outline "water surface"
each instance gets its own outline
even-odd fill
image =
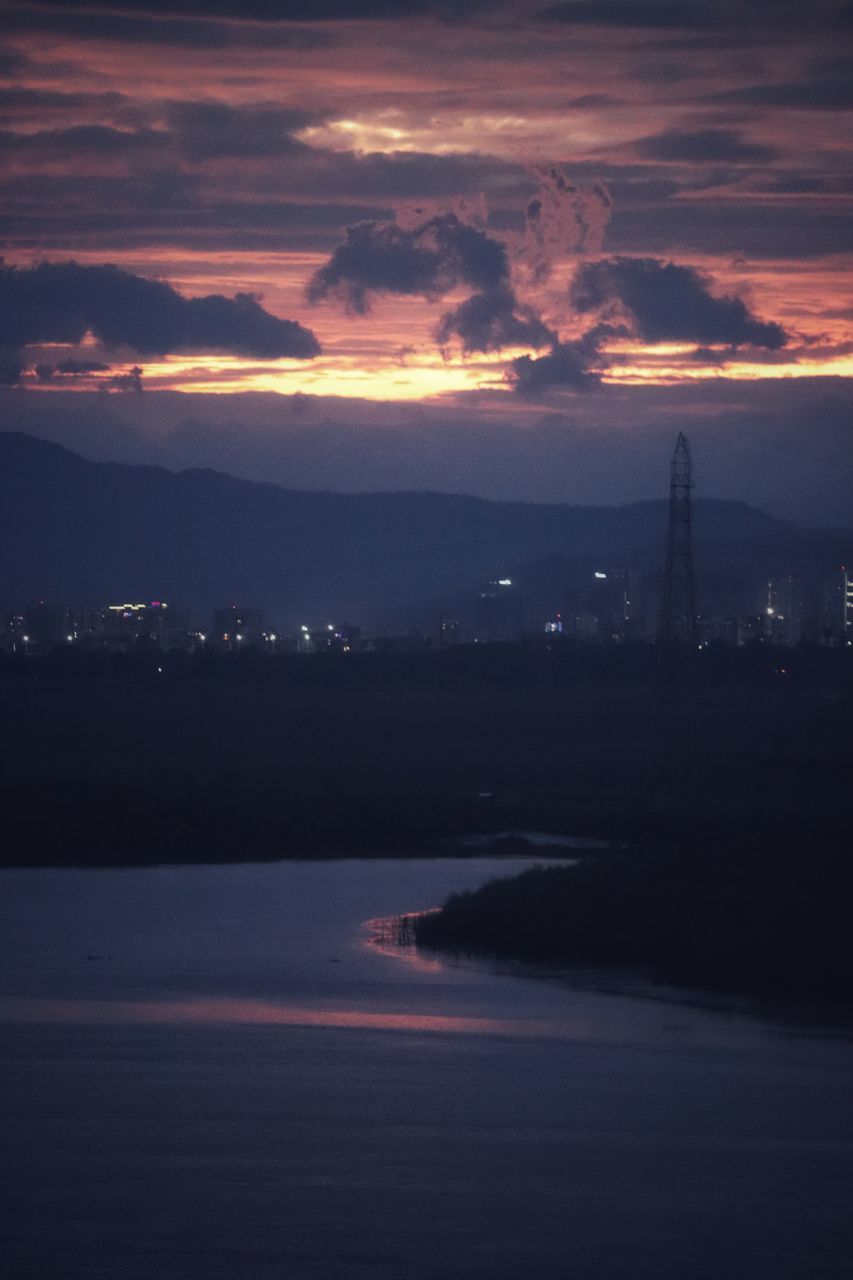
[[[853,1251],[853,1112],[850,1044],[736,1013],[584,988],[481,964],[456,963],[372,946],[366,920],[434,905],[448,893],[521,868],[521,861],[438,859],[0,873],[0,1102],[4,1127],[2,1222],[10,1275],[124,1280],[304,1277],[592,1278],[846,1280]]]

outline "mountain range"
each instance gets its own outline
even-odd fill
[[[483,579],[509,575],[519,585],[529,611],[546,613],[562,607],[568,589],[594,570],[634,569],[659,580],[664,557],[667,520],[667,475],[661,478],[662,499],[616,506],[578,506],[489,501],[474,497],[412,491],[349,494],[292,490],[200,469],[173,472],[157,467],[90,461],[60,446],[13,431],[0,432],[0,603],[9,606],[42,599],[53,604],[156,599],[187,605],[200,621],[214,608],[232,602],[261,609],[281,628],[343,620],[366,626],[406,629],[450,608],[463,612]],[[700,498],[693,504],[698,605],[706,613],[757,608],[761,582],[788,573],[812,582],[830,578],[853,549],[853,529],[808,529],[768,516],[744,503]]]

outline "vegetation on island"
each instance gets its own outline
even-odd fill
[[[582,859],[576,866],[535,867],[515,877],[492,881],[475,891],[452,896],[441,911],[414,918],[416,945],[554,966],[569,966],[637,973],[654,981],[746,994],[840,1000],[853,995],[853,860],[840,840],[827,846],[778,847],[772,839],[760,847],[737,845],[696,852],[635,850]]]

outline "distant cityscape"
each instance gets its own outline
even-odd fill
[[[209,649],[234,655],[248,650],[300,654],[441,648],[462,644],[514,644],[539,636],[546,642],[564,640],[583,645],[617,645],[654,642],[659,636],[657,586],[648,574],[632,570],[598,569],[567,590],[558,608],[546,615],[527,612],[522,584],[505,575],[482,582],[460,617],[438,616],[422,627],[399,634],[379,634],[345,622],[307,621],[297,629],[277,626],[258,608],[235,604],[218,607],[203,624],[179,603],[161,600],[64,605],[41,601],[5,609],[0,624],[0,650],[11,654],[40,655],[65,645],[85,651],[140,652],[147,650],[198,652]],[[699,647],[734,648],[761,643],[791,648],[804,644],[834,647],[853,645],[853,573],[844,565],[821,581],[806,581],[794,575],[770,577],[756,586],[754,612],[696,617],[695,633]]]

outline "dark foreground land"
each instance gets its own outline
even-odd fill
[[[2,858],[5,865],[103,865],[446,852],[465,833],[523,828],[630,842],[634,846],[721,853],[729,843],[773,855],[785,848],[803,856],[848,840],[853,712],[853,651],[761,650],[728,654],[701,653],[688,667],[663,673],[653,647],[589,650],[483,646],[444,652],[195,659],[183,654],[141,656],[55,654],[27,660],[0,655]]]

